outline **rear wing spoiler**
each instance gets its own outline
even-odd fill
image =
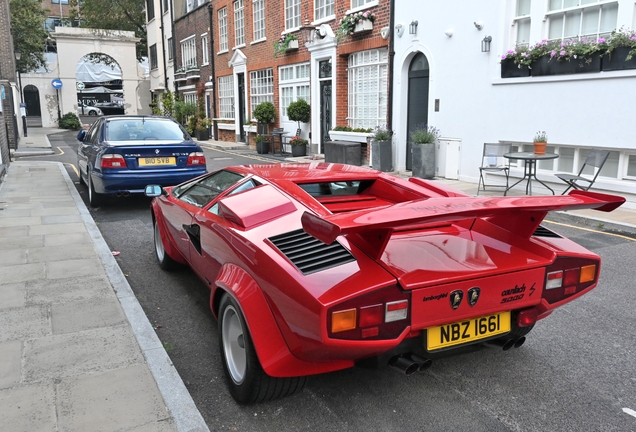
[[[530,238],[549,211],[585,209],[594,209],[605,212],[611,212],[625,202],[625,197],[586,191],[575,190],[564,196],[471,197],[431,198],[400,203],[387,207],[331,215],[324,218],[308,212],[303,213],[301,220],[305,231],[322,242],[330,245],[339,236],[343,235],[347,236],[354,235],[363,248],[374,257],[379,257],[385,248],[393,230],[406,226],[429,223],[456,221],[475,218],[487,218],[489,222],[525,238]]]

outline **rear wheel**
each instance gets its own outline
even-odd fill
[[[223,367],[232,397],[239,403],[246,404],[270,400],[290,395],[301,390],[306,381],[306,377],[278,378],[271,377],[265,373],[259,361],[244,318],[236,301],[229,294],[224,294],[220,301],[219,312],[219,330],[220,334],[219,341]]]
[[[92,110],[88,112],[88,115],[91,116],[96,116],[97,114],[98,113],[94,110]]]
[[[174,260],[166,253],[162,238],[160,233],[159,224],[155,218],[154,225],[154,237],[155,253],[160,266],[163,270],[170,271],[175,269],[179,267],[179,263]]]
[[[92,180],[92,176],[89,170],[87,175],[88,179],[88,183],[87,185],[89,197],[88,195],[89,206],[94,207],[98,207],[102,204],[103,200],[103,196],[95,192],[94,186]]]

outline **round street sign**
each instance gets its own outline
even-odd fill
[[[53,88],[58,89],[62,88],[62,81],[59,79],[53,79],[51,83],[53,87]]]
[[[85,88],[85,84],[81,81],[77,81],[76,86],[78,90],[83,90]]]

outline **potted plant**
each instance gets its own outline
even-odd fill
[[[356,33],[372,30],[375,19],[375,15],[370,11],[368,11],[354,13],[344,16],[340,21],[339,27],[336,32],[336,39],[340,41],[344,40],[347,36],[352,36]]]
[[[299,136],[295,136],[290,140],[290,144],[292,149],[292,156],[297,157],[306,156],[306,148],[308,141],[304,139]]]
[[[287,115],[289,120],[296,121],[298,125],[297,135],[300,135],[301,127],[301,123],[306,123],[310,121],[311,115],[311,110],[310,106],[307,101],[303,99],[296,100],[298,101],[291,102],[287,108]]]
[[[266,136],[259,134],[254,138],[254,140],[256,145],[256,149],[258,154],[264,154],[269,153],[270,149],[270,138]]]
[[[275,118],[275,108],[272,102],[266,102],[268,101],[258,104],[252,113],[252,115],[257,121],[259,123],[258,128],[258,134],[268,134],[268,124],[273,123]]]
[[[282,34],[278,41],[275,42],[274,47],[274,57],[284,54],[288,51],[297,50],[299,47],[298,40],[295,34],[292,33]]]
[[[435,127],[424,124],[414,126],[409,135],[412,146],[412,175],[419,178],[430,179],[434,178],[435,172],[435,145],[439,137],[439,130]]]
[[[547,138],[548,140],[547,135],[545,131],[538,131],[535,135],[533,142],[534,142],[534,153],[537,154],[546,154]]]
[[[602,55],[602,71],[632,69],[636,68],[636,31],[622,28],[612,32],[607,43],[607,50]]]
[[[385,127],[377,126],[373,134],[371,145],[371,166],[375,169],[384,172],[393,171],[392,156],[392,138],[393,132]]]

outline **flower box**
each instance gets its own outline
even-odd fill
[[[298,40],[296,39],[289,41],[287,46],[286,49],[287,52],[292,51],[298,50],[299,46]]]
[[[600,54],[596,53],[589,58],[585,59],[573,59],[569,61],[565,60],[550,60],[549,56],[544,56],[532,63],[531,76],[538,76],[585,73],[596,72],[600,72],[601,68],[601,61]]]
[[[174,78],[175,82],[184,81],[187,79],[186,76],[186,72],[184,71],[182,72],[176,72]]]
[[[629,61],[625,60],[628,55],[631,48],[629,47],[619,47],[613,50],[611,54],[607,54],[602,57],[602,65],[601,70],[604,71],[622,70],[629,69],[636,69],[636,56],[632,57]]]
[[[243,128],[246,133],[255,133],[257,132],[257,128],[256,125],[243,125]]]
[[[354,30],[354,33],[359,33],[369,31],[373,29],[373,24],[374,23],[369,20],[363,20],[360,22],[356,23]]]
[[[356,132],[336,131],[330,130],[329,135],[332,141],[347,141],[363,143],[367,143],[367,139],[372,135],[369,133]]]
[[[235,129],[235,124],[233,123],[217,123],[217,128],[219,129],[226,130],[230,130],[234,131]]]
[[[530,77],[530,70],[527,66],[523,65],[519,65],[515,64],[513,59],[506,59],[501,61],[501,78],[526,77]]]

